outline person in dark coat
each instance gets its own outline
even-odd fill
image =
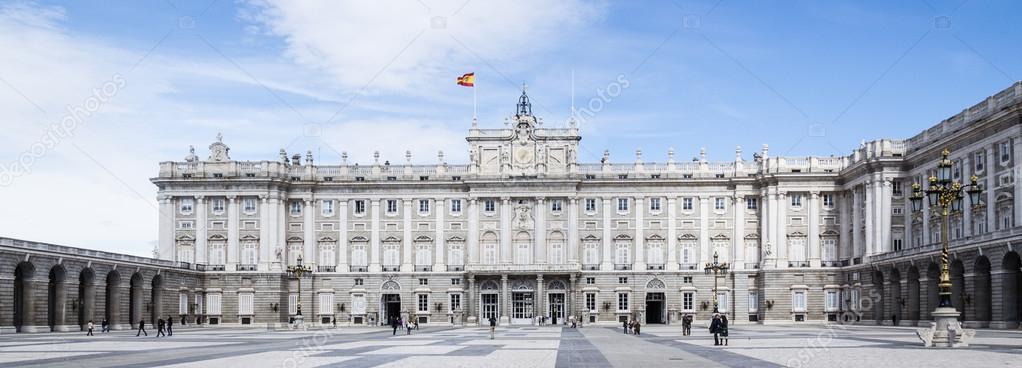
[[[629,332],[629,321],[625,320],[627,321],[622,321],[623,332],[626,334],[630,333]]]
[[[728,327],[729,323],[725,313],[724,315],[721,315],[721,320],[719,330],[719,334],[724,346],[728,346],[728,339],[729,331]]]
[[[693,320],[692,316],[687,314],[682,317],[683,336],[690,336],[691,334],[691,327]]]
[[[633,330],[635,335],[640,335],[641,323],[636,320],[637,321],[633,321]]]
[[[721,321],[720,314],[714,314],[710,326],[709,330],[712,335],[713,333],[714,339],[714,346],[719,346],[720,344],[719,336]]]
[[[139,321],[139,327],[136,336],[138,336],[141,334],[145,334],[145,336],[148,336],[146,331],[145,328],[145,323],[144,319],[143,319]]]
[[[495,338],[495,329],[497,324],[497,320],[495,317],[491,316],[489,319],[490,331],[490,338],[491,340]]]
[[[166,324],[166,328],[167,336],[172,336],[173,317],[169,316],[168,317]]]
[[[165,326],[165,321],[162,319],[158,319],[157,323],[158,331],[156,337],[165,336],[166,336],[165,330],[166,324]]]
[[[101,332],[105,333],[109,332],[109,322],[105,319],[103,319],[101,323],[101,328],[102,328]]]
[[[391,323],[390,323],[393,330],[392,332],[392,336],[396,335],[396,331],[398,328],[400,324],[400,319],[396,317],[392,317],[391,319]]]

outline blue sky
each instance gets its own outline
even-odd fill
[[[156,237],[155,189],[148,181],[161,161],[182,159],[193,144],[201,157],[217,132],[222,131],[235,159],[274,159],[282,146],[292,153],[312,150],[320,162],[338,164],[342,150],[355,162],[369,162],[375,149],[394,162],[409,149],[415,162],[434,162],[439,149],[453,162],[462,162],[468,154],[463,139],[472,115],[472,90],[454,84],[458,74],[476,72],[480,126],[497,128],[513,110],[521,83],[528,83],[535,111],[550,126],[564,126],[570,110],[572,72],[575,77],[576,106],[602,106],[582,123],[582,160],[595,162],[606,148],[614,161],[630,162],[640,147],[646,161],[663,161],[670,146],[682,160],[705,148],[711,160],[733,160],[735,145],[742,145],[747,159],[766,142],[774,155],[846,155],[864,139],[909,137],[1008,86],[1022,76],[1017,19],[1022,4],[1009,1],[668,1],[464,1],[340,2],[167,0],[108,2],[2,2],[0,10],[0,108],[3,112],[0,160],[8,174],[0,190],[0,201],[17,210],[0,213],[0,235],[146,255]],[[124,82],[74,126],[73,133],[33,153],[53,125],[111,81]],[[609,99],[602,91],[628,85]]]

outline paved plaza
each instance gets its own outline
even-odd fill
[[[644,326],[641,336],[625,335],[620,328],[593,326],[577,329],[550,327],[498,328],[496,339],[490,340],[486,328],[424,328],[408,336],[401,331],[396,337],[386,328],[343,328],[301,331],[275,331],[251,328],[179,328],[172,337],[136,337],[134,331],[120,331],[89,337],[79,333],[62,333],[0,336],[0,367],[60,366],[65,367],[144,367],[159,366],[182,367],[404,367],[739,367],[926,367],[943,366],[950,362],[966,363],[971,367],[1022,367],[1022,332],[980,330],[972,347],[953,349],[925,349],[920,347],[911,328],[852,326],[765,326],[731,327],[731,339],[728,347],[714,347],[711,336],[702,328],[694,328],[694,336],[682,336],[677,326]]]

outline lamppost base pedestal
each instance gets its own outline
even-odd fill
[[[292,328],[295,329],[303,329],[305,328],[304,321],[304,316],[302,315],[296,315],[293,319]]]
[[[952,307],[942,307],[935,310],[932,314],[935,322],[931,322],[931,327],[917,329],[917,334],[923,342],[925,347],[967,347],[972,339],[975,335],[975,330],[971,329],[963,329],[958,319],[960,313]]]

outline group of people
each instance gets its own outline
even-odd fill
[[[419,324],[417,320],[407,321],[400,317],[390,317],[390,324],[393,330],[392,335],[396,335],[396,332],[399,327],[406,329],[406,334],[410,335],[412,330],[419,330]]]
[[[161,318],[157,320],[157,327],[158,329],[156,337],[165,336],[163,337],[172,336],[173,317],[168,316],[166,320]],[[148,336],[148,334],[145,328],[145,320],[143,319],[139,321],[137,336],[143,335]]]
[[[101,332],[105,333],[109,332],[110,328],[109,322],[105,319],[104,318],[101,322]],[[87,326],[87,336],[94,336],[93,331],[94,333],[94,322],[91,320],[89,320]]]
[[[715,313],[711,322],[709,330],[714,336],[714,346],[728,346],[728,318],[723,314],[719,314]]]
[[[641,323],[635,320],[627,320],[622,322],[623,328],[625,334],[629,334],[640,335]]]

